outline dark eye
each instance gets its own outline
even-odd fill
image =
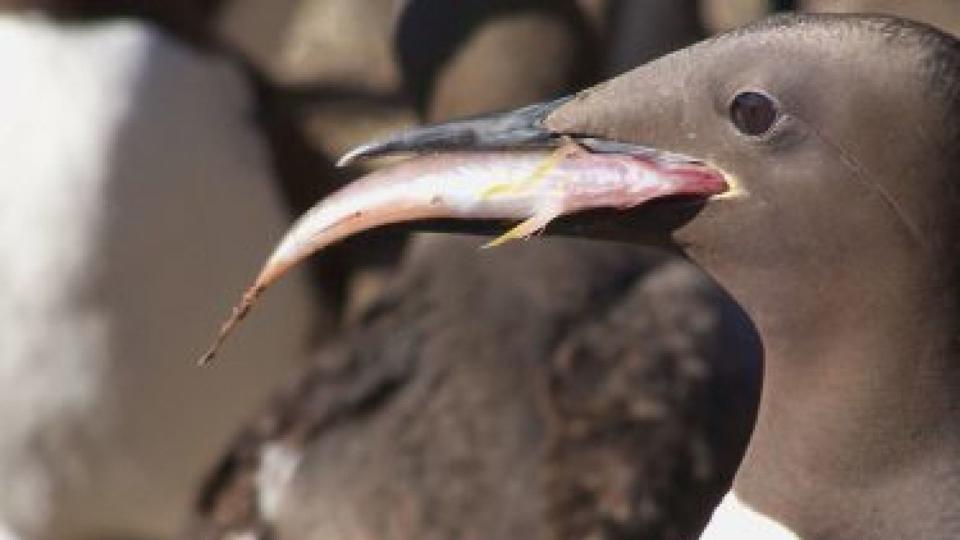
[[[739,131],[750,136],[759,136],[768,132],[776,122],[779,115],[778,107],[771,97],[759,92],[747,91],[737,95],[732,102],[730,108],[730,113],[732,121]]]

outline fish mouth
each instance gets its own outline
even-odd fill
[[[697,214],[710,198],[729,192],[731,185],[722,171],[692,157],[650,147],[577,134],[552,132],[543,126],[545,117],[568,99],[562,99],[517,110],[415,129],[357,147],[340,160],[341,166],[365,158],[404,154],[410,157],[366,175],[319,202],[296,221],[278,245],[217,336],[215,343],[200,360],[208,363],[233,327],[244,317],[263,291],[304,259],[330,245],[370,229],[412,223],[421,230],[491,233],[491,225],[513,222],[514,226],[485,245],[491,247],[548,230],[555,233],[616,239],[623,235],[652,244]]]

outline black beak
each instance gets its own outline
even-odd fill
[[[594,153],[623,153],[645,158],[655,162],[681,164],[701,164],[699,160],[651,147],[598,138],[584,134],[569,132],[560,133],[548,129],[544,122],[551,113],[571,100],[575,96],[566,96],[554,100],[531,105],[510,111],[493,113],[402,131],[390,137],[365,143],[353,149],[341,157],[337,165],[341,167],[354,163],[358,160],[404,153],[418,153],[464,151],[487,151],[543,149],[557,148],[568,138]]]
[[[387,138],[366,143],[345,154],[338,162],[338,166],[346,166],[357,160],[406,152],[415,153],[439,151],[471,150],[475,151],[557,147],[561,136],[550,132],[542,123],[549,114],[570,100],[570,96],[532,105],[511,111],[482,115],[404,131]]]

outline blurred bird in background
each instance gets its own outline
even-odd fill
[[[320,314],[303,279],[296,279],[272,302],[272,317],[238,344],[232,360],[207,373],[196,370],[191,361],[223,303],[248,278],[250,269],[287,223],[286,209],[264,137],[254,123],[254,91],[239,66],[216,53],[198,50],[154,25],[132,19],[79,22],[30,11],[0,15],[0,116],[0,179],[0,474],[0,521],[10,537],[28,539],[113,538],[170,538],[182,520],[200,480],[240,423],[295,364],[301,363]]]

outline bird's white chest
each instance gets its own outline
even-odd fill
[[[725,497],[714,513],[707,527],[701,536],[699,540],[744,540],[748,539],[779,540],[802,540],[799,536],[784,525],[769,517],[756,511],[740,500],[732,490]]]

